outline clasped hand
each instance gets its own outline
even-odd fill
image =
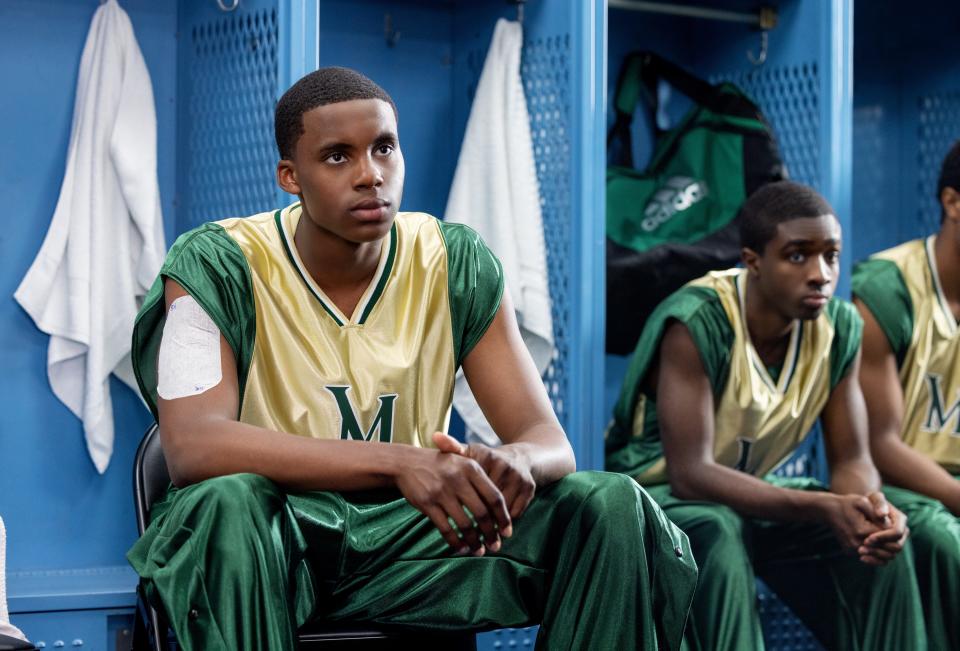
[[[903,548],[909,533],[906,515],[888,503],[882,493],[874,492],[865,496],[856,494],[838,495],[829,515],[828,520],[842,546],[846,549],[856,552],[861,562],[871,565],[884,565],[895,557]]]
[[[423,450],[397,474],[397,486],[406,499],[432,521],[448,544],[459,553],[483,556],[487,551],[496,552],[501,548],[503,538],[513,534],[513,521],[523,513],[534,496],[536,485],[527,462],[509,445],[497,449],[479,445],[464,445],[447,435],[437,432],[433,437],[438,450]]]

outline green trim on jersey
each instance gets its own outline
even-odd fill
[[[291,264],[298,272],[305,285],[320,304],[323,309],[334,321],[338,326],[343,327],[344,323],[335,310],[319,292],[311,280],[292,249],[293,243],[284,226],[282,219],[282,210],[277,210],[274,215],[274,220],[285,252]],[[387,235],[388,249],[386,260],[377,270],[378,276],[376,286],[364,306],[357,324],[362,326],[376,305],[392,273],[397,251],[398,241],[397,227],[395,221]],[[297,208],[300,204],[296,204],[293,208]]]
[[[960,328],[941,287],[935,248],[937,236],[912,240],[873,255],[870,260],[858,266],[854,281],[854,293],[873,314],[885,335],[896,358],[903,401],[900,435],[905,444],[935,461],[951,473],[960,472],[960,366]]]
[[[242,404],[256,337],[256,317],[251,273],[245,256],[237,243],[219,223],[208,223],[181,235],[170,249],[159,275],[145,298],[134,327],[132,355],[135,372],[141,392],[153,415],[157,419],[157,361],[166,313],[165,307],[163,278],[168,277],[180,284],[208,313],[225,337],[236,357],[240,400]],[[447,223],[437,220],[446,251],[448,271],[448,292],[455,360],[458,368],[490,326],[500,306],[504,289],[504,278],[501,264],[475,231],[464,225]],[[389,236],[390,246],[381,277],[363,312],[360,323],[365,321],[385,289],[397,255],[398,241],[397,227],[394,223]],[[281,223],[277,223],[285,251],[295,269],[297,265],[288,246]],[[320,304],[339,326],[344,325],[321,299]],[[279,219],[281,211],[276,211],[275,220]]]
[[[665,299],[647,321],[626,374],[620,396],[614,408],[613,418],[605,435],[606,469],[638,476],[654,465],[663,455],[654,395],[645,391],[643,385],[650,368],[658,357],[662,338],[668,324],[673,320],[684,324],[692,338],[710,383],[715,402],[719,405],[728,381],[735,334],[719,296],[714,289],[690,283]],[[851,303],[834,298],[829,301],[825,313],[836,334],[831,342],[829,387],[831,392],[848,373],[858,353],[862,336],[862,321]],[[789,386],[796,371],[794,363],[787,370],[785,358],[774,382],[783,379],[782,390]],[[636,422],[637,410],[642,397],[645,402],[641,422]],[[794,337],[799,340],[806,327],[802,321]],[[770,374],[770,369],[758,367],[756,371]],[[788,377],[779,378],[786,369]]]
[[[908,288],[900,270],[895,262],[886,259],[872,258],[855,265],[852,279],[852,292],[855,297],[862,301],[872,314],[885,335],[897,361],[898,369],[902,364],[911,344],[914,326],[914,312],[912,300]]]
[[[668,323],[675,320],[684,324],[693,339],[716,400],[723,394],[730,363],[730,350],[734,341],[734,333],[716,291],[710,288],[688,285],[671,295],[660,304],[647,321],[626,374],[620,396],[614,408],[613,420],[606,433],[606,469],[610,471],[625,472],[635,476],[642,473],[663,455],[656,408],[644,409],[642,432],[633,433],[633,423],[637,405],[643,392],[642,385],[651,366],[659,355],[660,344]],[[647,396],[649,406],[654,407],[652,396]]]
[[[500,305],[504,289],[504,277],[501,263],[473,229],[465,225],[439,221],[440,229],[447,251],[449,299],[454,343],[454,355],[457,367],[461,366],[464,360],[483,336],[495,317]]]
[[[297,262],[285,235],[281,217],[282,211],[278,209],[275,213],[274,217],[276,226],[280,235],[280,240],[290,263],[295,269],[299,269]],[[339,326],[344,326],[343,322],[330,308],[327,304],[314,290],[312,285],[300,274],[304,284],[316,299],[323,309],[334,321]]]
[[[389,247],[385,264],[378,281],[361,315],[359,323],[364,324],[383,293],[385,287],[391,275],[396,257],[398,245],[398,236],[396,222],[393,223],[389,235]]]
[[[132,347],[133,366],[141,392],[154,417],[158,419],[157,404],[157,361],[166,314],[164,296],[164,277],[177,282],[197,301],[218,327],[233,351],[237,361],[239,396],[243,395],[256,337],[256,320],[250,271],[241,249],[219,224],[207,223],[180,236],[171,248],[157,278],[148,293],[135,322]]]
[[[729,362],[729,350],[734,340],[734,334],[716,291],[710,288],[686,285],[662,302],[647,321],[628,369],[620,397],[615,407],[614,416],[616,422],[625,425],[628,430],[633,417],[634,408],[647,372],[659,353],[660,343],[668,323],[674,319],[685,325],[694,341],[715,396],[719,397],[724,388]]]
[[[862,339],[863,324],[862,319],[853,304],[844,300],[832,298],[826,308],[826,314],[834,327],[835,333],[831,348],[830,381],[830,387],[831,391],[847,376],[860,350]]]

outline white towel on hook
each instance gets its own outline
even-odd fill
[[[157,126],[150,78],[127,15],[114,0],[107,0],[95,12],[81,58],[65,174],[53,218],[39,253],[14,295],[41,330],[51,335],[46,366],[53,393],[83,422],[87,448],[98,472],[104,472],[112,455],[114,433],[109,381],[111,371],[136,390],[129,357],[133,323],[140,301],[159,271],[165,251],[157,172]]]
[[[24,634],[16,627],[11,624],[8,610],[6,592],[5,556],[6,540],[6,534],[2,517],[0,517],[0,635],[4,635],[22,640],[26,640]]]
[[[520,72],[523,32],[520,23],[499,19],[476,90],[445,213],[447,221],[467,224],[476,230],[502,262],[506,284],[510,291],[523,338],[539,371],[544,372],[552,358],[554,345],[547,265],[540,199],[529,118]],[[457,378],[453,404],[466,423],[468,440],[494,445],[500,442],[480,410],[461,371]]]

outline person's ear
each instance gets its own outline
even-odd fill
[[[741,250],[741,260],[743,264],[747,269],[751,276],[756,277],[759,275],[759,264],[761,255],[748,247],[743,247]]]
[[[286,192],[293,195],[300,195],[301,189],[297,177],[297,173],[292,161],[286,159],[278,161],[277,170],[277,181],[279,186]]]
[[[945,217],[956,222],[960,221],[960,192],[949,186],[943,189],[940,196],[941,203]]]

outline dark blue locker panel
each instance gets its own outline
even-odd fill
[[[712,81],[727,80],[739,86],[757,102],[770,122],[777,136],[791,178],[813,186],[820,186],[820,92],[819,65],[815,59],[749,70],[741,70],[731,74],[713,76]]]
[[[794,616],[792,612],[764,582],[757,580],[757,596],[765,642],[770,651],[824,651],[823,647],[811,634],[801,621]]]
[[[895,244],[936,232],[940,223],[940,207],[935,184],[944,155],[960,133],[960,59],[950,46],[960,22],[960,5],[942,1],[906,5],[888,0],[877,2],[857,2],[854,47],[854,204],[855,256],[857,260]]]

